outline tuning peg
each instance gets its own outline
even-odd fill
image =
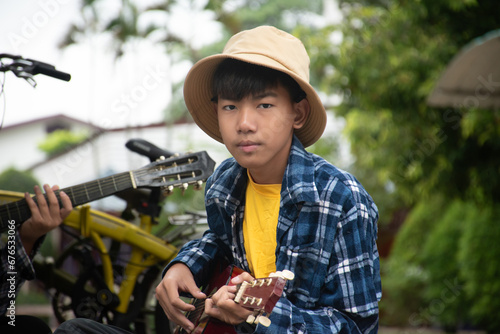
[[[203,185],[203,181],[199,180],[193,185],[193,189],[196,190],[201,190]]]
[[[288,270],[282,270],[284,271],[280,271],[273,273],[270,274],[269,277],[279,277],[288,280],[293,280],[295,275],[294,274],[294,273]]]
[[[164,187],[162,189],[163,195],[166,196],[171,195],[173,192],[174,188],[171,184],[170,186]]]
[[[252,324],[254,323],[256,319],[254,315],[252,315],[252,314],[248,316],[246,320],[247,323]]]
[[[254,323],[258,323],[266,327],[269,327],[271,323],[271,320],[267,317],[262,315],[258,315],[254,322]]]
[[[257,317],[253,315],[249,315],[246,320],[247,323],[254,324],[260,324],[266,327],[269,327],[271,323],[271,320],[267,317],[263,315],[258,315]]]

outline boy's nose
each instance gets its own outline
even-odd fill
[[[238,132],[243,132],[243,133],[255,131],[256,127],[256,117],[255,113],[248,108],[243,108],[240,110],[237,127]]]

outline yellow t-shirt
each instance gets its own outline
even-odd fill
[[[246,191],[246,202],[244,215],[243,228],[244,245],[250,270],[254,277],[259,278],[266,277],[271,273],[276,271],[275,261],[276,263],[275,252],[277,244],[276,239],[276,235],[279,212],[281,184],[258,184],[253,181],[248,172],[249,181]]]

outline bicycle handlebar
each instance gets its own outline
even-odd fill
[[[55,66],[45,63],[29,59],[27,59],[33,63],[32,74],[34,75],[38,74],[42,74],[58,79],[65,81],[70,81],[71,77],[71,75],[67,73],[60,71],[56,70]]]
[[[10,71],[14,73],[17,77],[23,78],[27,81],[34,86],[36,86],[36,83],[33,78],[34,75],[41,74],[49,76],[58,79],[66,81],[70,81],[71,75],[67,73],[60,71],[56,70],[55,66],[42,62],[31,59],[25,59],[20,56],[16,55],[6,54],[0,54],[0,72],[5,72]],[[11,63],[5,64],[1,61],[3,59],[11,59]]]

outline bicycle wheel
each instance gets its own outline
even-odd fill
[[[57,320],[61,322],[77,317],[83,317],[109,324],[113,323],[114,317],[113,309],[119,302],[116,296],[109,290],[104,282],[101,264],[95,264],[94,259],[92,259],[91,250],[85,242],[76,242],[70,246],[56,262],[56,268],[69,271],[76,279],[69,290],[67,287],[64,291],[56,286],[56,290],[52,298],[52,307]],[[120,279],[123,268],[114,265],[113,270],[116,278],[115,283]]]
[[[140,278],[134,290],[133,299],[130,304],[128,314],[135,316],[134,327],[136,334],[152,334],[156,333],[161,334],[168,334],[173,333],[175,328],[169,320],[158,303],[155,296],[155,289],[161,279],[161,270],[164,269],[157,266],[148,268]]]

